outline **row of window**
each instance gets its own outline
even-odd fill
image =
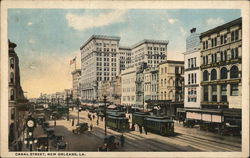
[[[98,52],[97,51],[96,56],[106,56],[109,57],[107,56],[116,57],[116,53],[108,53],[102,52]]]
[[[123,101],[133,101],[135,100],[135,96],[130,96],[132,97],[128,96],[123,96]],[[130,99],[131,99],[132,100],[130,100]]]
[[[196,84],[197,82],[197,77],[196,73],[191,73],[189,74],[188,75],[188,84]]]
[[[235,41],[239,39],[239,30],[234,30],[236,31],[232,31],[231,34],[231,42]],[[227,43],[227,34],[223,34],[225,35],[221,35],[220,38],[220,44],[222,45]],[[215,38],[211,38],[211,46],[212,48],[217,46],[218,43],[217,38],[218,37],[213,37]],[[207,41],[203,41],[203,50],[206,49],[208,49],[208,44],[209,40],[205,40]]]
[[[227,102],[227,85],[225,84],[221,85],[220,86],[220,94],[221,100],[218,100],[217,91],[217,85],[212,85],[211,88],[212,90],[211,91],[212,101],[215,102]],[[230,95],[233,96],[238,96],[238,90],[239,92],[238,85],[239,84],[231,84],[230,89]],[[203,95],[204,93],[203,100],[205,101],[209,101],[208,95],[209,96],[208,86],[203,86]]]
[[[154,50],[159,51],[157,50],[164,51],[165,51],[165,48],[160,47],[160,50],[159,47],[148,47],[148,50]]]
[[[227,59],[227,50],[223,51],[219,52],[221,53],[217,53],[211,54],[211,63],[216,63],[217,61],[217,54],[220,54],[220,61],[226,61]],[[239,55],[237,46],[236,48],[232,48],[231,51],[231,59],[237,59]],[[207,56],[203,56],[203,64],[206,64],[204,65],[208,64],[208,56],[210,55],[205,55]]]
[[[229,72],[230,72],[230,77],[231,79],[238,78],[239,76],[239,72],[238,67],[234,65],[235,66],[232,66]],[[228,79],[228,71],[226,67],[222,67],[220,71],[220,79]],[[211,78],[209,79],[213,80],[217,80],[218,79],[217,77],[217,73],[216,69],[212,69],[211,72]],[[206,69],[203,73],[203,81],[208,81],[209,78],[209,74],[207,70]]]
[[[115,44],[103,43],[103,46],[106,47],[110,45],[113,47],[114,47],[118,46]],[[102,46],[102,43],[97,42],[96,45],[97,46]]]
[[[196,67],[196,57],[188,59],[188,68],[192,68]]]

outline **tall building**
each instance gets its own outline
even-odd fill
[[[190,31],[192,33],[187,37],[186,42],[186,52],[198,51],[200,48],[200,38],[199,40],[200,33],[198,33],[196,32],[196,28],[192,28]]]
[[[72,80],[73,84],[72,87],[73,85],[72,91],[73,95],[73,99],[76,100],[80,95],[80,85],[81,71],[80,69],[77,69],[73,71],[72,74]]]
[[[119,67],[118,72],[119,75],[123,69],[124,71],[126,67],[127,69],[131,64],[131,49],[132,48],[128,47],[119,46],[118,62]]]
[[[20,81],[19,59],[15,51],[16,44],[9,41],[9,100],[8,111],[9,135],[9,150],[12,151],[20,151],[20,149],[22,142],[22,137],[24,129],[25,115],[26,117],[27,111],[27,105],[28,101],[25,97],[20,82]]]
[[[136,44],[132,47],[131,62],[131,66],[135,66],[138,67],[144,63],[147,63],[147,66],[150,67],[157,67],[161,62],[166,61],[167,57],[167,46],[169,42],[164,40],[148,40],[146,39]]]
[[[98,97],[97,92],[98,82],[103,81],[109,81],[114,80],[117,74],[119,68],[118,65],[118,60],[117,60],[119,45],[120,37],[107,36],[97,35],[93,35],[80,47],[81,53],[81,75],[82,73],[81,80],[81,99],[91,101],[98,100],[97,95]]]
[[[187,46],[186,51],[184,54],[184,60],[185,66],[184,64],[185,70],[184,76],[185,86],[185,90],[184,107],[187,108],[200,108],[200,44],[199,39],[200,41],[199,35],[201,34],[197,33],[196,34],[196,29],[194,28],[189,32],[191,32],[190,36],[186,39]]]

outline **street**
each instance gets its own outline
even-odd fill
[[[123,133],[125,138],[125,142],[124,147],[119,146],[115,151],[184,151],[204,151],[208,152],[213,151],[213,152],[232,151],[241,151],[241,141],[239,137],[221,136],[213,133],[202,131],[196,128],[185,128],[180,124],[176,122],[175,127],[176,136],[166,137],[151,133],[147,133],[147,135],[144,133],[140,134],[140,132],[136,131],[132,131]],[[93,126],[93,130],[86,131],[82,134],[73,134],[72,129],[76,128],[72,124],[72,119],[74,119],[74,125],[78,124],[77,123],[77,110],[71,111],[70,109],[70,120],[56,120],[55,135],[60,135],[64,136],[67,143],[66,151],[96,151],[103,144],[104,132],[104,121],[99,120],[99,125],[96,124],[97,117],[90,121],[88,118],[88,111],[84,111],[80,112],[80,123],[87,122],[90,127],[91,123]],[[116,135],[116,142],[120,142],[120,137],[121,133],[117,132],[107,128],[107,135]],[[50,126],[54,126],[54,121],[49,121]],[[57,149],[51,147],[50,151],[57,151]]]

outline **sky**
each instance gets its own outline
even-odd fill
[[[177,60],[183,60],[183,53],[186,48],[186,39],[190,34],[190,29],[195,27],[197,32],[203,32],[238,18],[242,16],[240,10],[232,9],[153,9],[134,9],[122,10],[100,9],[8,9],[8,38],[13,42],[17,44],[16,51],[19,57],[21,78],[21,84],[28,98],[38,97],[42,93],[48,94],[67,89],[72,87],[72,79],[71,72],[75,66],[69,64],[70,59],[77,57],[77,67],[80,68],[80,47],[92,34],[103,35],[118,36],[121,38],[120,43],[121,46],[132,46],[144,39],[165,40],[169,40],[168,49],[168,59]]]

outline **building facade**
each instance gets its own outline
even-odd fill
[[[201,104],[202,108],[218,109],[233,108],[241,108],[241,98],[242,80],[241,82],[242,74],[242,67],[241,63],[242,59],[242,19],[240,18],[235,20],[202,33],[201,34],[200,38],[202,46],[201,51],[201,66],[202,78],[201,87],[202,85],[201,93],[202,91]]]
[[[161,62],[166,61],[167,57],[167,49],[168,41],[162,40],[146,40],[146,39],[136,44],[132,47],[131,62],[131,66],[135,66],[138,67],[144,63],[147,63],[147,66],[150,67],[157,67]]]
[[[19,59],[16,52],[15,51],[16,44],[9,41],[9,100],[8,110],[9,138],[9,150],[12,151],[21,151],[20,146],[23,142],[22,137],[24,130],[25,116],[27,115],[28,111],[27,107],[28,101],[25,97],[20,82],[20,74],[19,63]]]
[[[126,67],[127,69],[131,64],[131,49],[132,48],[128,47],[119,46],[118,62],[118,66],[119,68],[117,74],[119,75],[123,69],[124,71]]]
[[[196,33],[196,29],[194,28],[190,30],[191,34],[186,40],[187,46],[186,51],[184,54],[184,60],[185,66],[184,64],[185,71],[184,76],[185,86],[185,90],[184,107],[187,108],[200,108],[200,50],[199,33]]]
[[[127,106],[135,106],[136,104],[136,73],[136,69],[135,67],[131,67],[131,68],[126,69],[122,71],[121,76],[121,83],[122,81],[121,90],[121,104]]]
[[[80,95],[80,85],[81,71],[80,69],[77,69],[73,71],[72,74],[72,80],[73,84],[72,87],[73,85],[72,92],[73,96],[73,100],[76,100]]]
[[[158,96],[160,100],[170,100],[173,102],[180,102],[184,100],[184,96],[183,98],[184,92],[184,62],[182,61],[175,61],[169,60],[165,62],[164,62],[159,65],[159,80],[158,84],[159,90],[159,96]]]
[[[120,38],[118,37],[109,36],[93,35],[82,45],[80,49],[81,51],[81,87],[81,99],[87,101],[91,101],[98,100],[97,96],[98,96],[97,92],[98,82],[103,81],[110,81],[114,80],[119,68],[117,57],[118,55],[119,44]]]

